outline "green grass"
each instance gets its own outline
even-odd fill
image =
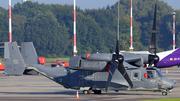
[[[57,61],[55,60],[59,59],[62,59],[64,63],[65,62],[68,62],[69,60],[69,58],[46,58],[45,61],[46,62],[45,65],[51,65],[51,60]]]
[[[55,60],[59,59],[62,59],[64,63],[65,62],[69,61],[69,58],[46,58],[45,61],[47,62],[51,62],[51,60],[57,61]]]
[[[160,99],[148,100],[140,100],[143,101],[180,101],[180,98],[167,98],[165,99]]]

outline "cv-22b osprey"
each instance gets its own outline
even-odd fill
[[[37,54],[32,42],[25,42],[21,44],[21,53],[19,50],[18,46],[16,42],[5,42],[5,47],[4,52],[5,50],[4,58],[5,66],[4,73],[7,75],[21,75],[27,70],[33,70],[43,75],[67,88],[79,90],[83,90],[83,94],[88,94],[88,90],[92,90],[96,94],[101,94],[101,90],[112,90],[117,91],[121,90],[140,91],[158,91],[162,92],[162,95],[167,95],[167,92],[172,90],[175,85],[175,81],[170,80],[163,75],[161,71],[153,67],[144,68],[140,68],[132,65],[126,62],[128,59],[124,60],[124,56],[120,54],[119,49],[119,36],[117,38],[116,51],[111,53],[86,54],[81,56],[77,56],[71,57],[69,63],[69,67],[53,67],[53,68],[41,65],[40,65]],[[129,61],[132,59],[129,57]],[[151,63],[153,63],[153,58]],[[118,32],[117,35],[118,36]]]
[[[117,54],[106,53],[88,54],[85,55],[72,57],[69,62],[70,63],[69,67],[49,67],[39,64],[38,63],[38,57],[33,46],[32,42],[23,42],[21,48],[21,53],[26,47],[23,57],[19,50],[18,46],[16,42],[5,42],[5,58],[4,56],[5,65],[4,74],[9,75],[22,75],[25,70],[33,70],[52,80],[69,89],[82,90],[84,94],[88,94],[90,89],[96,94],[101,94],[101,90],[111,90],[118,91],[122,90],[143,91],[157,91],[162,92],[162,95],[167,95],[167,92],[172,90],[175,85],[175,82],[165,77],[162,72],[155,68],[147,67],[149,68],[138,68],[127,63],[121,60]]]

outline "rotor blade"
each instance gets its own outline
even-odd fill
[[[119,0],[118,1],[118,20],[117,33],[117,37],[116,50],[116,54],[119,55]]]
[[[124,67],[123,64],[118,64],[118,69],[119,71],[123,76],[124,77],[131,87],[132,89],[133,85],[133,84],[128,74],[127,73],[127,72]]]
[[[106,93],[107,91],[107,90],[110,84],[115,71],[118,65],[114,60],[114,63],[111,63],[110,68],[110,69],[107,82],[105,87],[106,89]]]
[[[154,14],[153,25],[151,38],[149,50],[149,52],[155,54],[156,56],[156,14],[157,8],[157,4],[155,4],[155,10]]]
[[[117,39],[116,50],[116,54],[119,55],[119,44],[118,46],[119,41]]]

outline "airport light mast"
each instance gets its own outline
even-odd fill
[[[11,16],[11,0],[9,0],[9,42],[12,42],[12,29]]]
[[[74,39],[73,52],[75,57],[77,55],[76,42],[76,8],[75,10],[76,6],[75,8],[76,4],[76,1],[74,0]]]
[[[173,17],[173,50],[174,50],[176,45],[175,44],[175,15],[176,15],[175,11],[172,13]]]
[[[132,0],[131,0],[131,4],[129,5],[131,5],[130,12],[130,49],[129,47],[130,51],[133,51],[134,47],[133,49],[133,36],[132,38],[133,34],[132,31],[133,33],[132,24]]]

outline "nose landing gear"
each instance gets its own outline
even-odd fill
[[[167,95],[167,90],[163,90],[165,91],[162,91],[162,95],[165,96]]]
[[[90,94],[89,91],[90,90],[85,90],[84,89],[83,94]]]

